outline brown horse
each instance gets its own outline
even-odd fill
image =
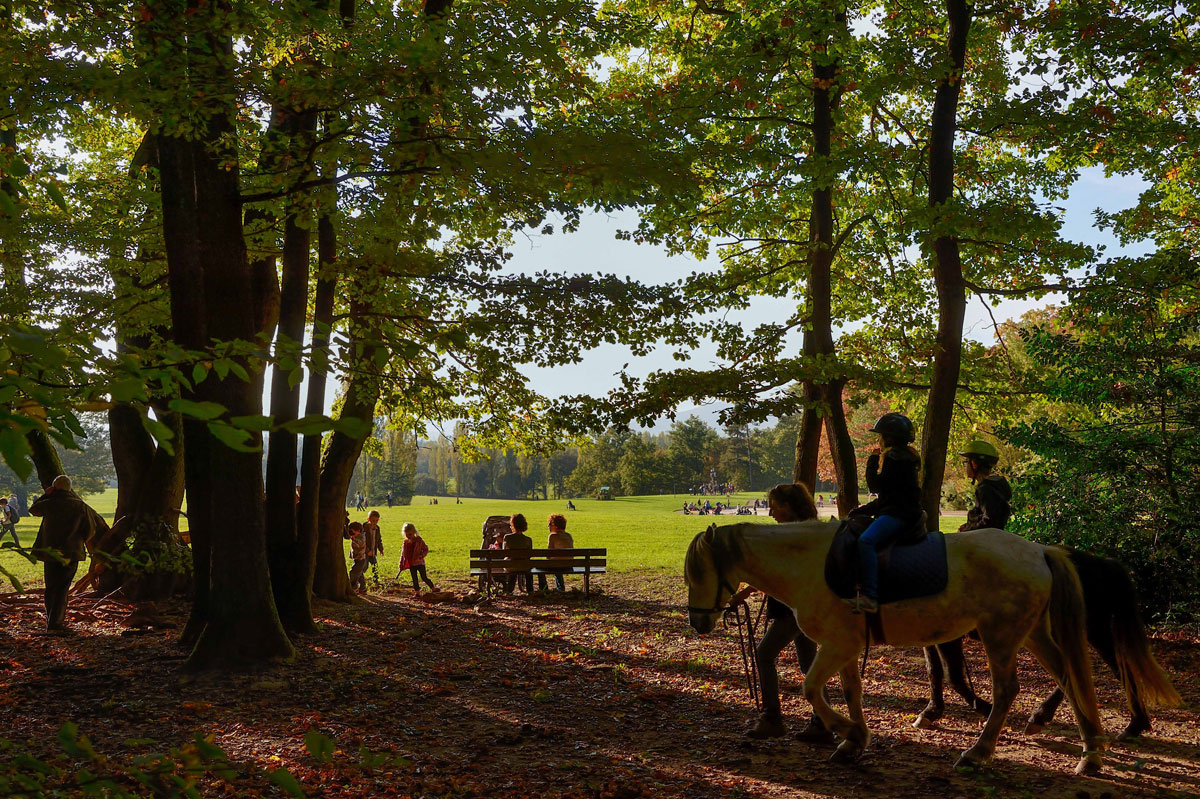
[[[959,765],[972,766],[989,760],[1019,686],[1015,659],[1022,646],[1028,647],[1063,687],[1075,713],[1085,750],[1076,771],[1093,774],[1101,769],[1103,739],[1084,635],[1085,613],[1079,580],[1065,550],[1036,544],[1000,530],[982,530],[946,537],[949,585],[937,595],[887,604],[881,621],[888,645],[908,648],[936,644],[977,629],[989,656],[994,706],[976,743],[961,755]],[[701,634],[712,631],[739,583],[745,582],[793,607],[800,628],[820,646],[804,682],[804,695],[826,726],[843,739],[833,758],[842,763],[859,757],[871,737],[862,712],[862,686],[855,660],[867,642],[863,620],[829,589],[823,578],[824,562],[839,522],[806,521],[772,526],[741,524],[708,528],[691,542],[685,560],[690,625]],[[829,706],[822,690],[832,675],[839,673],[850,715],[845,717]]]
[[[1169,678],[1153,657],[1137,605],[1136,591],[1128,573],[1119,562],[1072,549],[1069,556],[1080,578],[1086,607],[1088,641],[1120,680],[1130,706],[1131,720],[1116,739],[1126,740],[1151,730],[1151,720],[1146,706],[1177,707],[1183,705]],[[943,677],[948,674],[951,684],[971,708],[987,717],[992,705],[976,695],[971,684],[965,678],[965,663],[961,638],[924,649],[930,680],[931,698],[914,723],[917,728],[929,728],[943,713]],[[1035,734],[1051,721],[1065,694],[1057,688],[1031,716],[1026,727],[1026,733]]]

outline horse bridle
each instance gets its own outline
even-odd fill
[[[718,586],[716,595],[714,598],[714,606],[710,608],[700,608],[688,605],[687,609],[689,613],[694,613],[709,614],[722,612],[727,609],[727,605],[720,603],[720,594],[722,590],[728,591],[731,597],[736,594],[736,590],[729,583],[725,576],[718,571]],[[714,569],[716,569],[716,565],[714,561]]]

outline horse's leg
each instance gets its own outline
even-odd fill
[[[1131,713],[1131,718],[1124,730],[1117,736],[1117,740],[1124,741],[1151,730],[1151,718],[1141,698],[1136,679],[1131,675],[1123,679],[1119,668],[1111,618],[1101,620],[1108,623],[1089,623],[1088,636],[1089,642],[1111,670],[1122,682]]]
[[[1010,624],[998,629],[980,632],[988,655],[992,689],[993,703],[991,712],[975,744],[963,752],[955,767],[970,767],[987,762],[994,753],[996,742],[1003,727],[1008,713],[1019,689],[1016,665],[1016,657],[1021,645],[1021,638]]]
[[[840,670],[840,677],[850,719],[855,724],[865,731],[867,730],[862,705],[862,684],[856,661],[852,662]],[[866,745],[865,740],[861,745],[847,738],[840,743],[831,757],[831,761],[841,763],[851,763],[859,757]]]
[[[840,641],[823,640],[810,670],[805,676],[803,683],[804,694],[818,716],[827,728],[844,739],[835,756],[840,760],[852,759],[864,750],[869,741],[869,732],[861,717],[861,684],[855,681],[859,698],[859,720],[855,721],[835,711],[828,703],[824,694],[824,687],[833,675],[853,666],[862,639],[847,629],[845,639]],[[842,685],[849,703],[852,694],[850,685]]]
[[[930,698],[926,706],[918,715],[912,726],[921,729],[926,729],[932,727],[935,721],[941,717],[944,711],[944,699],[943,695],[944,675],[943,663],[939,653],[939,648],[947,644],[941,644],[937,647],[931,646],[924,647],[930,693]]]
[[[1101,753],[1104,747],[1098,712],[1094,704],[1089,708],[1083,707],[1078,697],[1079,690],[1064,690],[1074,712],[1084,745],[1084,752],[1077,769],[1077,773],[1095,773],[1101,768]],[[1027,647],[1061,686],[1067,686],[1065,656],[1045,625],[1039,624],[1031,633],[1026,642]]]
[[[1027,723],[1025,731],[1026,735],[1034,735],[1039,733],[1053,718],[1065,696],[1062,688],[1057,686],[1054,690],[1030,717]]]
[[[963,646],[963,638],[957,640],[938,645],[938,650],[944,661],[947,675],[951,684],[966,703],[970,707],[976,712],[985,717],[989,716],[992,707],[990,703],[978,697],[966,679],[966,672],[967,666]]]

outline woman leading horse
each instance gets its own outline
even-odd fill
[[[1041,546],[1000,530],[983,530],[946,538],[949,578],[946,590],[933,596],[889,604],[881,618],[888,645],[914,648],[938,643],[977,629],[988,653],[994,706],[976,743],[961,756],[958,764],[969,766],[988,761],[1019,686],[1015,661],[1022,646],[1029,648],[1063,687],[1076,716],[1085,750],[1076,771],[1095,774],[1101,767],[1102,734],[1084,635],[1085,612],[1078,578],[1065,550]],[[852,761],[866,748],[870,735],[862,713],[862,686],[855,660],[867,644],[865,624],[826,585],[823,577],[825,558],[839,522],[808,521],[776,526],[768,530],[751,523],[708,528],[691,542],[685,561],[685,575],[689,588],[689,622],[700,633],[711,632],[739,582],[751,584],[794,609],[799,627],[819,645],[816,657],[804,681],[804,694],[826,726],[844,739],[833,756],[838,761]],[[849,710],[849,719],[832,709],[821,691],[832,675],[839,673]]]

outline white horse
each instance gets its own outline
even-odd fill
[[[1075,772],[1098,773],[1102,764],[1103,737],[1085,639],[1085,612],[1079,580],[1066,550],[1039,545],[998,529],[959,533],[946,538],[949,578],[947,588],[937,595],[887,604],[883,607],[882,624],[887,645],[906,648],[921,647],[949,640],[977,629],[988,655],[994,706],[976,743],[962,754],[957,765],[972,766],[989,760],[1019,686],[1015,659],[1020,649],[1027,646],[1061,685],[1073,708],[1085,749]],[[828,588],[823,576],[825,559],[839,522],[806,521],[770,526],[749,523],[710,527],[691,541],[685,561],[685,575],[689,589],[689,622],[700,634],[711,632],[737,586],[743,581],[793,607],[800,628],[819,645],[816,659],[804,680],[803,693],[825,725],[843,739],[832,759],[846,763],[860,756],[871,737],[862,714],[862,685],[855,661],[866,645],[865,622]],[[833,674],[840,674],[850,718],[831,709],[821,691]]]

